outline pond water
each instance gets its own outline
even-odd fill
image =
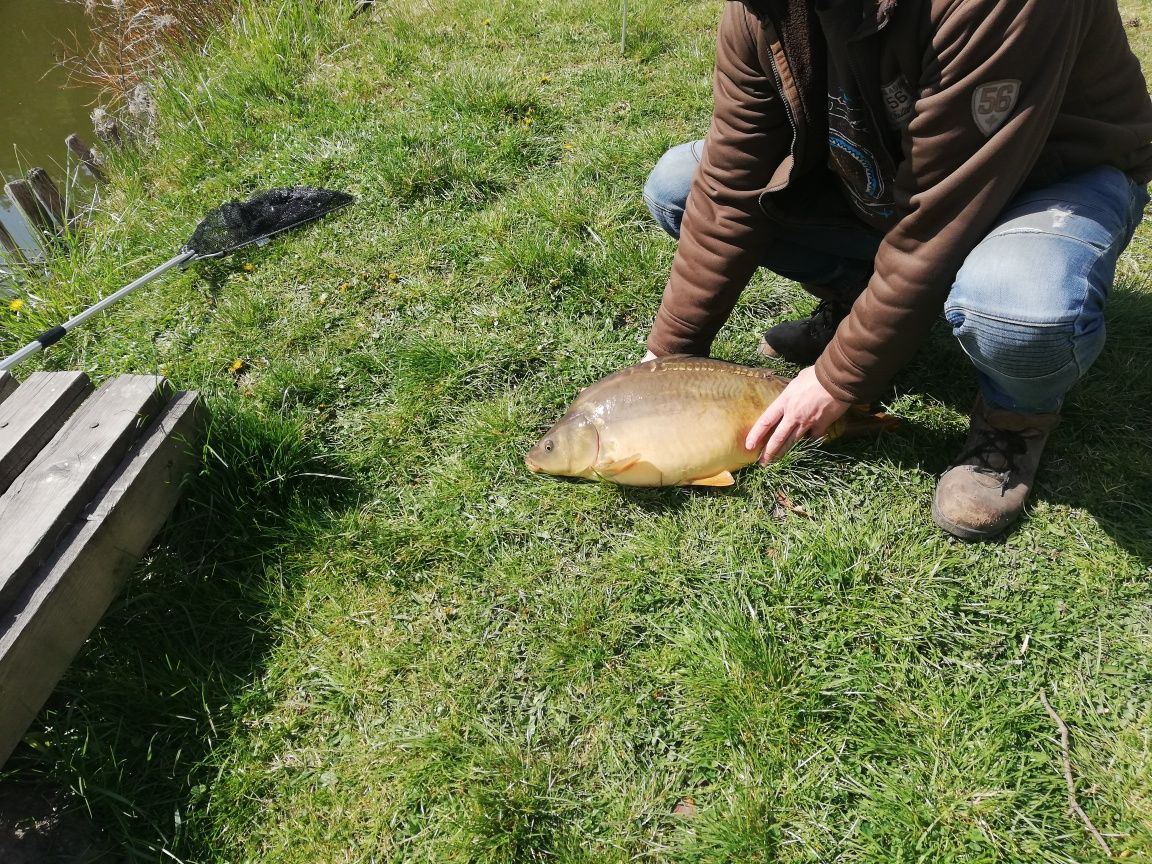
[[[82,5],[64,0],[0,0],[0,55],[4,64],[4,77],[0,92],[0,173],[5,181],[23,176],[31,167],[44,167],[59,184],[64,180],[67,161],[64,139],[71,133],[77,133],[91,144],[95,142],[89,117],[96,95],[92,88],[70,86],[68,73],[60,64],[66,46],[88,45],[88,31]],[[0,219],[21,245],[28,246],[32,241],[21,220],[12,210],[6,197],[0,194]]]

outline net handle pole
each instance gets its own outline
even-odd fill
[[[196,252],[187,250],[170,259],[139,278],[89,307],[61,324],[49,329],[18,351],[0,362],[0,371],[8,370],[32,355],[62,339],[66,334],[89,318],[102,311],[140,287],[158,277],[171,268],[185,264],[197,256]]]

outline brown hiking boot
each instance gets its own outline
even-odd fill
[[[964,449],[938,482],[932,508],[933,519],[939,527],[964,540],[990,539],[1005,530],[1020,515],[1032,487],[1041,455],[1050,432],[1058,425],[1060,418],[1058,413],[1028,414],[988,408],[980,397],[973,410],[970,431]]]

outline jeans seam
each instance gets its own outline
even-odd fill
[[[1066,390],[1071,388],[1083,375],[1073,351],[1073,358],[1063,365],[1060,369],[1040,375],[1028,376],[1018,376],[1006,374],[999,370],[992,370],[988,367],[977,362],[970,357],[974,366],[985,375],[994,380],[1004,380],[1018,382],[1027,382],[1032,383],[1049,379],[1055,379],[1071,367],[1075,368],[1077,375],[1076,381],[1072,382]]]
[[[1104,316],[1104,308],[1111,292],[1111,288],[1114,282],[1114,271],[1123,247],[1112,258],[1113,280],[1100,280],[1102,287],[1102,299],[1099,313],[1101,330],[1106,327]],[[1082,364],[1075,338],[1072,339],[1072,357],[1077,369],[1077,381],[1084,376],[1095,357],[1086,365]],[[1089,293],[1085,292],[1080,301],[1078,312],[1073,325],[1073,335],[1081,331],[1079,326],[1086,314],[1085,309]],[[1091,277],[1091,271],[1104,260],[1105,255],[1101,255],[1086,271],[1082,277],[1091,290],[1095,284]],[[1111,253],[1112,245],[1106,252]],[[1120,241],[1116,238],[1113,245]]]
[[[1021,234],[1036,235],[1047,237],[1057,237],[1074,241],[1094,250],[1105,252],[1111,248],[1111,244],[1103,246],[1074,234],[1051,230],[1044,230],[1020,227],[1016,227],[1005,230],[994,232],[988,235],[986,239],[1002,237],[1008,237]]]
[[[1058,205],[1063,204],[1064,208],[1047,208],[1046,212],[1055,209],[1065,209],[1069,206],[1091,210],[1096,213],[1110,217],[1115,216],[1119,217],[1120,222],[1124,219],[1123,215],[1119,213],[1110,213],[1109,210],[1096,204],[1082,201],[1070,202],[1066,199],[1055,197],[1043,198],[1030,199],[1029,203],[1033,202],[1037,203],[1051,201]],[[1012,210],[1005,210],[1006,214]]]
[[[670,217],[674,217],[676,212],[663,204],[652,198],[646,194],[642,194],[643,199],[650,209],[657,209],[662,213]]]
[[[966,319],[970,317],[975,317],[1004,324],[1026,327],[1031,327],[1049,329],[1056,329],[1075,324],[1083,314],[1083,302],[1081,302],[1079,310],[1069,320],[1050,322],[1034,322],[1022,321],[1017,319],[998,316],[980,311],[976,311],[963,308],[958,304],[950,306],[946,306],[944,312],[947,319],[950,312],[957,311]]]

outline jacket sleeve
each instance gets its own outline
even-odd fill
[[[874,275],[815,367],[817,378],[832,395],[849,402],[865,402],[877,397],[895,373],[911,358],[942,311],[944,301],[964,258],[983,238],[1032,170],[1050,133],[1066,89],[1084,27],[1082,1],[1052,5],[1041,0],[959,0],[946,6],[934,26],[912,119],[903,135],[903,157],[895,178],[896,204],[903,215],[885,236],[876,255]],[[985,85],[1017,83],[1017,99],[1005,122],[986,136],[974,119],[981,102],[995,95]]]
[[[707,354],[714,338],[759,264],[756,237],[764,230],[765,220],[758,203],[759,195],[770,185],[777,166],[790,164],[793,127],[771,74],[761,67],[755,34],[762,25],[740,2],[727,2],[719,29],[714,84],[714,108],[700,163],[691,187],[671,273],[648,342],[648,349],[659,356],[675,353]]]

